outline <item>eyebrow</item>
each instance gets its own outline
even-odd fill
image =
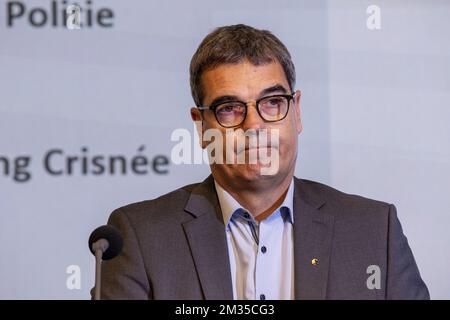
[[[239,99],[237,96],[231,95],[223,95],[225,96],[220,96],[216,98],[211,102],[210,106],[218,105],[226,102],[235,101],[239,101]]]
[[[276,93],[278,92],[282,94],[287,94],[288,91],[287,91],[285,87],[280,84],[276,84],[276,85],[269,87],[265,89],[260,92],[259,97],[260,98],[269,94]]]
[[[288,91],[286,89],[283,85],[279,84],[276,84],[272,86],[264,89],[259,93],[258,98],[258,99],[273,93],[287,94]],[[218,105],[225,102],[234,101],[241,101],[239,97],[234,95],[224,95],[216,98],[210,103],[210,106]]]

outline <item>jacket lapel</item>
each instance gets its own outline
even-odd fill
[[[319,210],[325,202],[319,195],[311,191],[311,187],[304,181],[295,178],[294,201],[294,256],[295,270],[294,274],[295,280],[295,299],[325,299],[329,268],[334,220],[333,216]]]
[[[190,197],[184,210],[194,215],[189,221],[183,223],[183,227],[189,244],[205,299],[212,300],[233,300],[232,284],[225,230],[222,215],[216,193],[212,176],[211,175],[199,185],[193,189]]]

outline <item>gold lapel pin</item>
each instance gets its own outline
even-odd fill
[[[319,262],[320,261],[316,258],[314,258],[311,260],[311,263],[313,266],[317,266]]]

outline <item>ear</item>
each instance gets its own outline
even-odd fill
[[[191,118],[194,122],[197,121],[202,121],[202,115],[201,111],[197,108],[196,107],[192,107],[190,110]]]
[[[204,146],[203,135],[203,119],[201,111],[197,108],[196,107],[192,107],[190,110],[191,118],[194,122],[199,139],[199,143],[201,148],[203,149],[207,146]]]
[[[298,90],[294,93],[296,93],[294,100],[295,119],[297,132],[299,135],[302,131],[302,126],[301,117],[300,104],[301,92],[302,91]]]

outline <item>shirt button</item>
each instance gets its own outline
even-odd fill
[[[265,300],[266,298],[264,294],[261,294],[260,296],[260,300]]]
[[[266,253],[267,249],[265,246],[262,246],[261,248],[261,252],[264,253]]]

